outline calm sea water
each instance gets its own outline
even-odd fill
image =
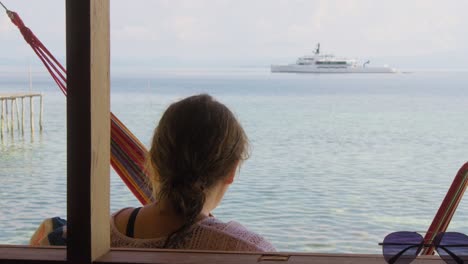
[[[377,244],[389,232],[401,230],[426,231],[459,167],[468,160],[468,78],[466,72],[418,72],[389,75],[332,75],[272,74],[266,69],[238,69],[223,71],[160,71],[148,76],[130,77],[114,75],[112,79],[112,110],[145,144],[149,144],[153,130],[162,112],[171,102],[192,94],[209,93],[230,107],[237,115],[249,136],[252,146],[252,157],[243,165],[236,181],[214,214],[222,220],[235,220],[263,235],[281,251],[379,253],[381,249]],[[43,218],[55,216],[66,217],[66,121],[65,98],[48,78],[35,78],[34,90],[44,92],[44,131],[22,136],[17,133],[5,135],[0,143],[0,244],[27,244],[31,235]],[[125,206],[139,206],[137,202],[113,171],[111,177],[111,206],[113,211]],[[461,203],[448,229],[468,233],[468,206],[465,198]],[[27,90],[27,79],[18,77],[1,77],[0,92]]]

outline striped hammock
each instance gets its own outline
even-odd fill
[[[456,211],[457,207],[460,202],[467,187],[468,183],[468,161],[460,168],[447,193],[439,208],[439,209],[430,226],[424,238],[424,244],[431,244],[435,237],[438,233],[446,231],[451,220]],[[427,255],[434,255],[434,247],[427,247],[423,249],[422,254]]]
[[[151,187],[146,182],[147,177],[145,169],[145,160],[147,152],[145,147],[114,114],[111,113],[111,165],[116,172],[135,196],[142,204],[146,204],[151,201],[152,193]],[[42,62],[62,92],[67,96],[67,73],[65,69],[34,34],[29,28],[25,26],[18,14],[5,8],[10,19],[19,29],[24,38]]]

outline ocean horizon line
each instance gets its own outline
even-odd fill
[[[130,67],[111,67],[111,76],[120,77],[132,77],[130,76],[141,77],[149,76],[152,74],[167,74],[208,75],[244,73],[270,73],[270,65],[258,65],[256,66],[223,66],[209,67],[205,66],[195,67],[144,67],[140,68]],[[6,67],[0,65],[0,78],[5,77],[19,78],[23,77],[27,79],[29,78],[29,74],[31,74],[33,78],[41,78],[45,77],[49,78],[49,73],[44,69],[42,65],[29,68],[28,66],[22,67]],[[397,68],[398,73],[423,73],[468,72],[468,67],[464,68],[459,67],[435,68],[407,67],[409,68]],[[276,75],[290,75],[296,73],[272,73]],[[314,73],[301,73],[301,75],[321,75]]]

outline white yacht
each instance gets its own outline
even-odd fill
[[[314,55],[308,55],[300,57],[297,60],[295,64],[279,65],[271,65],[271,72],[281,72],[304,73],[397,73],[396,69],[386,66],[374,67],[369,65],[370,61],[369,60],[362,64],[357,63],[356,59],[338,58],[332,55],[324,55],[320,54],[320,43],[318,43]]]

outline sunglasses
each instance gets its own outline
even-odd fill
[[[407,264],[413,261],[419,254],[424,247],[434,247],[441,258],[448,264],[459,264],[468,263],[468,236],[462,233],[454,232],[442,232],[436,235],[431,244],[425,244],[422,235],[416,232],[402,231],[389,234],[385,237],[383,243],[379,243],[379,245],[383,246],[383,254],[387,263],[392,264]]]

